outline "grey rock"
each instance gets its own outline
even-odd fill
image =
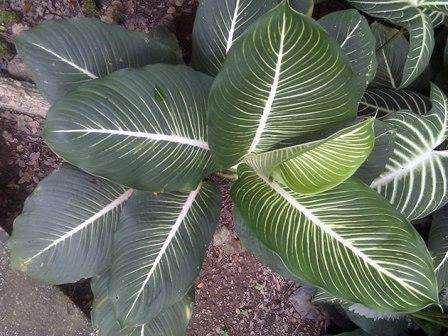
[[[9,256],[5,246],[7,235],[0,227],[0,336],[91,336],[95,335],[88,320],[78,308],[56,287],[42,284],[26,278],[26,276],[9,268]]]
[[[307,319],[316,321],[321,319],[322,315],[318,309],[310,302],[315,292],[315,288],[303,286],[299,288],[289,297],[289,301],[300,316]]]
[[[17,55],[8,62],[7,69],[8,73],[13,77],[19,80],[30,82],[34,82],[31,74],[27,67],[20,57]]]
[[[30,83],[20,81],[9,78],[4,78],[0,77],[0,110],[12,110],[18,113],[26,114],[41,117],[45,117],[46,113],[50,106],[48,102],[39,94],[34,85]]]

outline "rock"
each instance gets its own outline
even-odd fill
[[[303,318],[314,321],[318,320],[322,318],[321,314],[317,308],[310,302],[315,292],[315,289],[311,287],[304,287],[299,288],[290,296],[289,301],[292,305],[298,314]]]
[[[7,69],[8,73],[13,77],[19,80],[31,82],[33,81],[32,76],[30,72],[19,56],[15,56],[8,64]]]
[[[9,268],[9,257],[5,247],[5,243],[7,239],[7,234],[0,227],[0,336],[91,336],[95,335],[88,320],[78,308],[56,287],[42,284],[28,279],[22,274]]]
[[[13,110],[19,113],[42,117],[45,117],[50,105],[43,98],[32,84],[11,79],[11,78],[0,78],[0,109]]]
[[[12,34],[13,36],[17,36],[24,31],[28,30],[29,28],[29,26],[25,24],[21,23],[14,23],[11,28]]]

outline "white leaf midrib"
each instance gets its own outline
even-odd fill
[[[272,85],[271,86],[268,98],[266,102],[261,116],[259,122],[256,132],[250,147],[248,153],[251,153],[255,151],[261,139],[261,137],[266,127],[268,119],[273,107],[279,84],[284,53],[284,44],[286,36],[286,16],[287,15],[283,14],[282,33],[281,31],[279,50],[277,56],[277,61]]]
[[[209,146],[207,142],[203,140],[195,139],[174,135],[170,135],[158,133],[151,133],[135,131],[116,130],[100,129],[89,129],[72,129],[51,131],[54,133],[88,133],[105,134],[122,136],[131,137],[143,138],[156,141],[164,141],[171,142],[198,147],[205,150],[209,150]]]
[[[388,172],[381,176],[377,178],[371,183],[370,188],[376,188],[381,187],[407,174],[415,168],[429,160],[430,160],[434,152],[435,151],[431,150],[426,152],[421,155],[415,157],[406,164]]]
[[[62,56],[47,48],[41,45],[35,43],[31,43],[31,45],[43,50],[48,53],[54,56],[61,61],[65,63],[79,71],[87,76],[92,79],[97,79],[98,77],[87,69],[84,68],[76,64],[72,61],[63,56]]]
[[[188,196],[180,211],[178,216],[176,220],[168,234],[149,271],[138,291],[136,292],[134,300],[131,305],[124,319],[126,321],[129,316],[135,307],[147,284],[156,270],[169,247],[172,241],[179,230],[194,202],[201,189],[203,184],[201,183],[196,190],[192,191]]]
[[[128,189],[122,194],[110,203],[98,211],[93,215],[84,221],[79,225],[73,228],[69,231],[55,240],[50,244],[36,254],[24,261],[23,264],[25,265],[31,262],[31,261],[62,242],[70,238],[77,233],[81,231],[111,211],[118,207],[126,201],[127,201],[132,194],[134,190],[132,189]]]
[[[393,274],[388,270],[383,268],[375,261],[370,258],[362,251],[356,247],[349,241],[341,236],[318,218],[311,210],[301,204],[277,183],[273,182],[258,174],[259,177],[272,189],[292,206],[301,213],[309,220],[327,234],[340,243],[354,254],[379,272],[394,280],[410,290],[426,297],[426,295],[410,285],[397,276]]]
[[[230,49],[233,44],[237,21],[238,20],[240,3],[241,0],[236,0],[235,8],[233,14],[227,40],[226,47],[226,53],[228,53]]]

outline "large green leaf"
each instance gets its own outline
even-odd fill
[[[103,271],[110,263],[113,234],[117,225],[122,205],[131,195],[132,191],[110,182],[94,177],[68,165],[64,165],[41,182],[30,197],[26,200],[22,214],[15,221],[13,234],[8,244],[12,254],[12,263],[13,267],[25,272],[30,276],[50,283],[57,284],[75,282],[83,278],[89,278]]]
[[[192,64],[196,69],[207,73],[211,75],[215,75],[219,72],[226,57],[236,39],[245,32],[248,27],[262,15],[277,5],[278,0],[201,0],[198,6],[192,38],[193,42],[193,49]]]
[[[110,272],[106,272],[100,276],[94,278],[91,283],[92,291],[94,295],[94,299],[91,312],[92,324],[98,332],[98,336],[184,336],[192,313],[193,300],[192,295],[188,294],[183,298],[154,317],[147,323],[139,326],[131,327],[122,327],[116,319],[108,289],[110,282]]]
[[[150,65],[138,70],[132,69],[120,70],[105,78],[89,82],[68,94],[51,108],[47,116],[44,133],[44,138],[51,148],[69,162],[92,174],[102,176],[133,188],[153,191],[193,189],[205,175],[214,169],[206,136],[206,109],[208,90],[211,84],[211,78],[182,65]]]
[[[444,205],[448,200],[448,152],[436,149],[445,141],[448,124],[448,100],[441,90],[433,85],[431,92],[432,109],[426,116],[420,116],[407,112],[397,112],[386,117],[382,120],[396,129],[394,153],[389,159],[384,172],[372,182],[371,187],[375,189],[387,199],[403,214],[410,220],[422,218]]]
[[[51,101],[55,101],[84,82],[109,74],[119,69],[131,67],[138,67],[153,63],[177,63],[181,61],[180,53],[175,36],[162,29],[157,29],[148,34],[128,31],[119,26],[107,24],[94,19],[82,18],[77,18],[58,21],[48,21],[37,27],[23,33],[17,38],[16,43],[18,51],[33,74],[34,79],[42,93]]]
[[[323,27],[334,40],[338,42],[357,77],[357,81],[362,88],[366,88],[369,83],[371,82],[375,75],[377,67],[376,50],[376,41],[367,21],[357,10],[346,10],[331,13],[318,20],[319,24]]]
[[[342,130],[327,139],[307,147],[295,156],[275,166],[272,170],[272,175],[275,180],[280,181],[296,192],[302,194],[313,194],[325,191],[338,185],[353,175],[364,162],[371,152],[374,146],[374,119],[371,118],[361,123]]]
[[[374,125],[375,135],[374,146],[373,150],[366,160],[357,171],[355,175],[361,179],[364,183],[369,184],[384,171],[387,163],[394,151],[395,130],[388,125],[376,119]]]
[[[296,273],[306,281],[317,286],[325,289],[335,296],[379,310],[386,311],[413,312],[438,302],[438,290],[432,260],[423,240],[414,228],[389,204],[374,191],[358,180],[353,178],[324,193],[308,196],[299,195],[280,183],[272,182],[258,174],[245,165],[240,165],[238,169],[239,178],[232,187],[231,194],[238,210],[262,243],[282,257],[283,261],[290,271]]]
[[[368,334],[374,336],[408,336],[408,321],[405,314],[382,314],[358,304],[349,304],[347,305],[343,305],[344,310],[349,319]]]
[[[407,110],[420,115],[424,115],[429,111],[430,103],[428,99],[420,94],[412,91],[395,89],[382,86],[379,86],[367,89],[359,104],[359,114],[364,115],[377,115],[382,116],[402,110]]]
[[[430,250],[434,257],[434,262],[439,284],[440,289],[444,288],[448,286],[448,207],[444,207],[433,215],[433,219],[430,230],[428,240],[428,245]]]
[[[408,25],[423,13],[424,13],[432,17],[433,11],[448,14],[448,5],[445,1],[421,0],[384,0],[380,1],[364,0],[347,0],[350,4],[374,17],[385,19],[397,24]]]
[[[406,87],[413,83],[424,71],[429,64],[435,44],[434,33],[431,20],[425,13],[420,13],[420,15],[409,25],[410,45],[409,51],[404,68],[403,75],[400,87]]]
[[[336,125],[355,116],[356,99],[360,90],[355,83],[353,73],[340,48],[327,34],[322,27],[310,18],[291,9],[287,2],[283,1],[280,5],[257,20],[235,43],[214,83],[210,94],[208,123],[210,146],[222,168],[230,167],[241,160],[246,154],[262,152],[269,149],[279,142],[291,138],[305,136]]]
[[[394,28],[383,25],[378,22],[376,22],[371,25],[372,32],[376,39],[376,52],[378,63],[377,72],[372,84],[397,88],[399,87],[403,73],[409,48],[409,43],[404,36],[402,32]]]
[[[437,24],[440,18],[431,16],[431,12],[425,5],[426,1],[402,0],[404,1],[390,0],[381,1],[361,0],[349,0],[349,3],[372,16],[388,20],[393,23],[404,26],[408,30],[410,37],[410,47],[404,67],[403,78],[402,76],[400,87],[407,87],[421,75],[428,65],[434,48],[434,44],[433,19]]]
[[[191,192],[180,192],[157,194],[137,192],[125,205],[114,240],[114,254],[111,271],[111,284],[110,289],[118,319],[125,325],[138,325],[148,322],[148,318],[156,315],[182,298],[188,291],[199,273],[206,248],[211,239],[218,220],[220,205],[220,192],[210,181],[199,185],[197,189]]]
[[[275,272],[279,274],[284,278],[294,281],[301,285],[306,285],[304,281],[294,273],[290,272],[279,255],[275,252],[267,248],[257,237],[250,227],[245,223],[243,218],[237,209],[235,209],[233,218],[235,225],[235,229],[244,247],[248,249],[253,254],[265,265]]]

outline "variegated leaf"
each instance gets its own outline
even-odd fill
[[[338,42],[357,77],[357,81],[360,86],[365,89],[375,76],[377,67],[376,50],[376,41],[367,21],[357,10],[346,10],[330,13],[317,21],[328,33],[334,40]]]
[[[410,37],[410,47],[404,68],[403,75],[400,83],[400,87],[406,87],[413,83],[423,72],[428,66],[435,45],[433,27],[433,19],[437,24],[439,21],[439,17],[431,16],[431,11],[425,7],[425,0],[421,1],[407,0],[387,0],[383,1],[361,0],[349,0],[349,2],[357,8],[367,13],[372,16],[388,20],[393,23],[401,25],[408,30]]]
[[[382,120],[396,129],[396,135],[394,149],[394,153],[389,159],[384,172],[372,182],[371,186],[381,194],[410,220],[422,218],[443,206],[448,200],[448,152],[436,149],[445,141],[448,124],[448,102],[446,96],[433,84],[431,92],[432,109],[426,116],[420,116],[407,112],[398,112],[390,115]]]
[[[388,20],[391,22],[402,25],[407,26],[423,13],[433,18],[437,22],[440,18],[432,13],[437,12],[448,14],[448,3],[444,0],[439,1],[435,0],[383,0],[379,1],[373,0],[348,0],[348,2],[358,9],[367,13],[372,16],[379,18]]]
[[[384,171],[387,163],[390,157],[393,153],[395,136],[396,132],[389,126],[376,118],[374,125],[375,136],[374,143],[374,147],[371,153],[366,160],[356,172],[354,175],[361,179],[364,183],[369,184]]]
[[[85,18],[76,18],[57,21],[47,21],[40,25],[19,35],[15,42],[19,53],[30,70],[40,90],[50,101],[54,102],[81,84],[90,80],[105,76],[119,69],[133,67],[140,67],[148,64],[159,63],[181,63],[181,55],[175,36],[164,29],[158,28],[148,34],[128,31],[117,25],[110,25],[95,19]]]
[[[400,86],[401,88],[409,86],[411,84],[422,74],[429,64],[435,44],[434,33],[431,19],[426,14],[422,13],[413,20],[409,25],[410,45],[409,51],[404,68],[402,80]]]
[[[404,110],[407,110],[419,115],[424,115],[430,110],[430,102],[426,97],[416,92],[405,90],[395,89],[383,86],[378,86],[367,89],[359,104],[359,108],[358,113],[361,115],[382,116]]]
[[[398,88],[400,84],[409,48],[409,43],[403,35],[402,31],[383,25],[378,22],[376,22],[371,25],[372,32],[376,39],[376,52],[378,63],[377,72],[372,84],[394,88]]]
[[[448,287],[448,207],[444,207],[433,215],[433,218],[429,234],[428,241],[429,250],[433,254],[434,258],[434,262],[440,289]]]
[[[353,80],[354,75],[339,46],[329,38],[323,28],[310,18],[291,9],[287,2],[283,1],[280,5],[257,20],[234,45],[221,71],[214,82],[211,90],[208,109],[209,139],[211,148],[220,167],[227,168],[240,161],[245,155],[262,152],[268,150],[280,141],[296,137],[302,137],[339,124],[355,116],[356,99],[360,89]]]
[[[299,194],[314,194],[322,192],[332,188],[343,182],[354,174],[367,158],[371,152],[374,146],[374,119],[371,118],[359,124],[349,127],[338,132],[325,140],[309,146],[295,156],[284,161],[272,168],[272,175],[273,179],[281,182]]]
[[[201,0],[198,6],[192,38],[193,42],[193,52],[192,61],[193,67],[211,75],[216,75],[220,70],[228,53],[236,39],[245,32],[248,27],[262,15],[274,7],[278,4],[278,0]]]
[[[235,228],[239,238],[244,246],[246,248],[253,254],[265,265],[275,272],[281,275],[282,277],[295,282],[301,285],[306,285],[305,281],[292,272],[290,272],[279,255],[275,252],[267,248],[257,237],[250,227],[245,223],[243,218],[237,209],[235,209],[233,218],[235,224]]]
[[[87,174],[69,165],[64,165],[40,183],[31,196],[27,198],[21,215],[15,219],[13,234],[8,244],[12,254],[12,263],[13,267],[25,272],[30,276],[54,284],[70,283],[99,274],[108,266],[111,260],[111,249],[113,235],[117,225],[122,206],[128,199],[133,191],[108,181]]]
[[[136,192],[123,209],[119,224],[114,240],[114,252],[111,270],[111,281],[110,290],[118,320],[125,325],[138,325],[148,322],[150,318],[178,301],[187,293],[200,270],[205,251],[211,239],[218,220],[220,204],[220,192],[211,182],[201,183],[193,192],[179,192],[156,194]]]
[[[190,319],[192,314],[193,299],[192,295],[188,294],[179,301],[164,310],[155,316],[151,317],[149,322],[142,325],[130,327],[122,327],[116,318],[109,292],[110,278],[110,271],[105,273],[93,279],[91,283],[92,291],[94,295],[94,299],[91,312],[92,324],[97,331],[98,336],[184,336]]]
[[[51,108],[47,116],[44,132],[44,138],[50,147],[67,161],[92,174],[104,177],[133,188],[152,191],[189,190],[194,189],[204,176],[215,169],[206,136],[206,107],[211,78],[183,65],[171,65],[157,64],[138,69],[120,70],[107,77],[87,83],[68,94]]]
[[[263,244],[280,256],[290,271],[296,273],[307,282],[325,289],[335,296],[383,311],[413,312],[438,302],[438,290],[431,257],[421,237],[405,218],[400,215],[393,207],[375,192],[358,180],[353,178],[328,191],[315,195],[299,195],[283,185],[271,181],[255,172],[246,165],[242,164],[238,168],[239,179],[232,185],[231,195],[241,215]]]

